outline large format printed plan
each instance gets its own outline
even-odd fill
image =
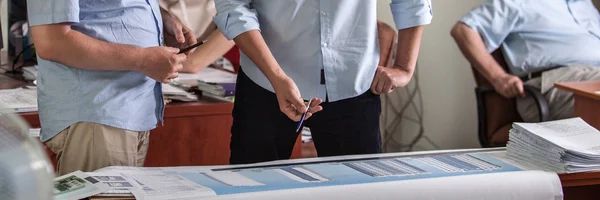
[[[385,188],[385,185],[411,184],[415,186],[422,182],[424,189],[448,181],[457,186],[467,184],[472,184],[482,188],[489,183],[495,187],[499,185],[496,181],[506,182],[512,175],[522,183],[527,183],[523,170],[513,165],[482,153],[452,153],[446,154],[399,156],[393,154],[383,154],[371,156],[350,156],[334,158],[308,160],[298,163],[284,161],[250,165],[234,166],[202,167],[148,168],[129,168],[125,167],[105,168],[97,173],[120,173],[138,187],[131,192],[139,199],[167,199],[205,197],[209,198],[264,193],[260,198],[270,198],[267,193],[282,194],[281,191],[291,191],[310,190],[318,191],[322,188],[327,188],[331,191],[337,187],[354,187],[361,186],[355,192],[368,187],[368,185],[378,185],[377,189]],[[545,183],[557,183],[547,185],[547,191],[558,190],[548,196],[561,196],[560,183],[556,177],[548,176]],[[332,193],[330,197],[343,194]],[[393,192],[401,188],[383,192]],[[478,181],[467,181],[473,179]]]

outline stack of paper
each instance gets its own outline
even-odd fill
[[[202,91],[202,95],[205,96],[227,101],[232,101],[235,95],[235,91],[237,75],[233,73],[222,70],[207,68],[201,72],[202,76],[198,78],[197,83],[197,87],[199,91]]]
[[[37,75],[38,73],[38,69],[37,64],[36,66],[32,66],[24,67],[22,68],[23,72],[23,76],[25,80],[27,80],[31,81],[36,80]]]
[[[580,118],[574,118],[562,120],[539,123],[515,123],[509,135],[509,141],[507,146],[508,156],[515,159],[522,161],[530,162],[534,164],[541,165],[560,172],[572,173],[588,171],[600,170],[600,132],[596,129],[589,125]]]
[[[235,95],[236,82],[230,83],[208,83],[200,81],[198,81],[198,87],[197,85],[198,90],[202,91],[202,94],[205,96],[217,97],[224,98],[228,98],[236,96]]]
[[[171,100],[186,101],[184,102],[196,101],[198,100],[197,96],[188,92],[187,93],[184,89],[168,84],[162,84],[162,88],[163,94],[165,97]]]
[[[10,112],[30,112],[37,111],[38,108],[37,103],[37,89],[28,89],[18,88],[16,89],[0,90],[0,102],[2,109],[7,110]]]

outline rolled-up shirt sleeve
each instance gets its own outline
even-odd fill
[[[243,33],[253,30],[260,30],[260,28],[257,16],[256,10],[252,8],[252,0],[215,0],[215,5],[217,10],[217,14],[214,18],[215,23],[227,39],[231,40]]]
[[[433,13],[430,0],[392,0],[390,6],[396,27],[399,30],[423,25],[430,24],[433,17]]]
[[[470,12],[459,21],[463,23],[479,33],[486,46],[487,51],[491,53],[499,47],[509,34],[519,28],[522,11],[521,13],[521,8],[520,1],[506,0],[489,0]]]
[[[29,17],[28,21],[31,26],[62,23],[79,23],[79,0],[27,0],[28,17]]]

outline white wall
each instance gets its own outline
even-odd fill
[[[458,1],[440,0],[432,0],[434,15],[433,22],[425,28],[418,65],[419,69],[419,82],[423,96],[424,112],[424,133],[443,149],[479,147],[477,136],[477,126],[476,105],[474,93],[475,84],[469,64],[462,55],[449,34],[451,27],[470,10],[484,2],[484,0],[462,0]],[[390,0],[378,0],[378,16],[380,20],[393,25],[393,20],[389,6]]]

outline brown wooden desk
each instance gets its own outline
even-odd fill
[[[584,82],[566,82],[556,83],[555,86],[560,89],[574,93],[574,116],[580,117],[589,124],[595,128],[600,129],[600,81],[588,81]]]
[[[229,156],[230,130],[232,123],[232,119],[231,112],[234,104],[203,98],[199,102],[179,103],[172,103],[167,105],[165,109],[164,120],[164,126],[159,126],[155,129],[151,131],[149,148],[145,165],[146,167],[174,166],[225,165],[229,163]],[[36,128],[40,126],[38,112],[20,114],[31,126]],[[301,145],[300,140],[298,140],[293,153],[292,158],[301,158]],[[54,165],[55,163],[53,152],[47,151]]]
[[[600,94],[596,93],[596,92],[600,91],[600,81],[587,81],[585,82],[566,82],[556,83],[555,86],[560,89],[574,93],[574,116],[579,117],[595,128],[600,129]],[[569,199],[598,199],[598,193],[600,190],[600,172],[594,172],[592,173],[582,173],[563,175],[560,176],[563,185],[565,196]]]
[[[225,165],[229,163],[229,158],[230,130],[232,123],[232,119],[231,112],[233,108],[233,103],[225,102],[201,97],[199,102],[188,102],[184,103],[180,102],[168,104],[165,108],[164,119],[164,126],[159,125],[157,128],[151,131],[149,148],[145,165],[149,167],[168,166],[189,166],[212,165]],[[27,85],[27,82],[9,77],[4,75],[0,75],[0,89],[8,89],[20,87]],[[39,116],[37,112],[19,113],[32,128],[40,128]],[[292,158],[301,158],[301,142],[299,137],[293,152]],[[52,152],[46,149],[49,156],[55,167],[56,165],[55,157]]]
[[[169,104],[165,107],[164,122],[164,126],[159,125],[157,128],[151,131],[149,148],[145,165],[149,167],[168,166],[220,165],[224,165],[229,163],[229,154],[230,128],[232,124],[232,120],[231,111],[233,107],[232,103],[223,102],[207,99],[202,99],[198,102],[184,103],[173,103]],[[31,112],[20,114],[32,127],[40,127],[38,112]],[[48,151],[50,158],[55,158],[52,153]]]
[[[565,200],[592,200],[599,199],[600,183],[600,172],[589,172],[587,173],[563,174],[559,175],[562,184]]]

